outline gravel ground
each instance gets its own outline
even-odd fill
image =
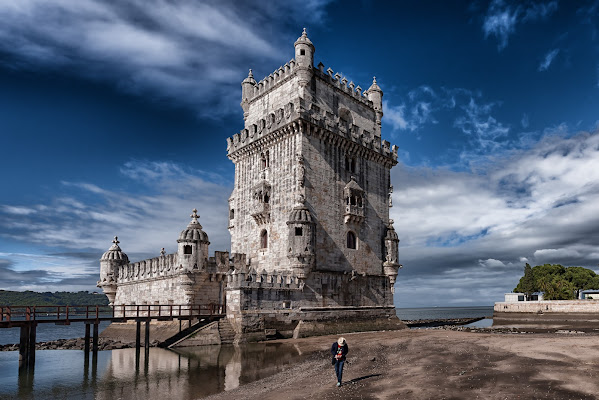
[[[293,344],[302,352],[310,355],[285,371],[264,379],[244,385],[234,390],[208,397],[212,399],[383,399],[599,399],[599,337],[595,334],[519,334],[477,333],[447,330],[407,330],[396,331],[345,334],[350,350],[344,374],[344,384],[338,389],[330,361],[329,348],[336,337],[330,336],[283,340]]]

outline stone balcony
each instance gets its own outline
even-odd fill
[[[364,210],[363,206],[355,205],[345,205],[344,221],[346,224],[351,222],[358,223],[362,223],[364,220]]]

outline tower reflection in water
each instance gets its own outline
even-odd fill
[[[68,350],[39,351],[34,379],[20,379],[16,376],[0,378],[0,397],[7,395],[22,398],[91,398],[101,400],[114,400],[120,398],[145,400],[170,398],[195,399],[224,391],[232,390],[244,384],[267,377],[281,371],[306,356],[296,346],[285,344],[256,343],[239,346],[206,346],[183,348],[172,350],[152,348],[147,355],[142,352],[140,362],[136,364],[135,349],[124,349],[100,352],[98,359],[91,358],[86,361],[82,351]],[[0,372],[11,368],[4,359],[0,359]]]

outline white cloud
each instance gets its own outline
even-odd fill
[[[538,68],[539,71],[545,71],[549,68],[552,63],[554,59],[558,54],[560,50],[558,49],[553,49],[545,55],[544,59],[540,64]]]
[[[515,32],[517,24],[522,23],[535,21],[541,19],[545,19],[556,11],[558,7],[557,1],[553,1],[546,3],[530,3],[522,4],[515,1],[515,5],[503,0],[492,0],[483,21],[483,29],[486,39],[490,36],[495,36],[498,40],[498,51],[504,49],[508,44],[509,36]]]
[[[399,305],[426,305],[412,295],[450,286],[456,289],[455,293],[437,292],[438,298],[477,298],[476,304],[488,304],[499,300],[516,286],[526,262],[536,265],[547,262],[596,268],[598,261],[596,244],[599,234],[599,132],[578,134],[570,137],[562,135],[548,135],[531,148],[507,153],[478,172],[457,172],[442,168],[420,168],[398,165],[392,172],[392,181],[395,188],[391,212],[400,240],[400,261],[404,266],[398,278]],[[473,292],[479,289],[483,290],[478,298]]]
[[[84,276],[87,280],[76,281],[77,288],[90,289],[97,276],[99,256],[110,247],[113,236],[119,236],[121,247],[133,261],[157,256],[163,246],[169,252],[176,252],[178,234],[187,226],[192,208],[197,208],[201,217],[200,222],[211,239],[210,251],[230,249],[230,238],[227,230],[228,206],[227,199],[232,188],[222,176],[217,180],[215,175],[185,168],[179,165],[163,162],[133,161],[125,164],[121,169],[122,174],[142,185],[141,193],[133,192],[103,189],[94,184],[77,182],[65,182],[57,191],[58,195],[48,203],[30,207],[14,206],[1,206],[0,230],[4,238],[48,249],[60,249],[60,254],[53,250],[43,254],[0,254],[0,260],[9,260],[13,268],[4,272],[13,277],[30,269],[32,265],[47,272],[44,279],[35,283],[38,290],[44,285]],[[15,278],[16,285],[22,290],[30,287]]]
[[[494,151],[502,146],[500,139],[507,137],[510,129],[490,115],[492,109],[496,104],[493,103],[479,104],[472,96],[468,104],[461,106],[466,115],[458,117],[454,122],[454,126],[460,129],[476,144],[479,149],[487,152]]]
[[[410,126],[406,120],[405,115],[405,105],[395,106],[389,105],[388,101],[384,99],[383,104],[384,122],[391,125],[393,130],[405,130],[410,128]]]
[[[25,68],[39,70],[43,68],[72,69],[71,73],[112,82],[118,87],[131,92],[141,92],[160,99],[167,98],[191,107],[205,116],[220,116],[236,109],[238,102],[239,82],[246,76],[248,67],[257,62],[280,60],[280,54],[294,54],[289,42],[302,32],[294,32],[294,38],[285,34],[289,20],[301,22],[308,20],[313,24],[321,24],[325,7],[329,0],[293,1],[266,3],[258,1],[244,2],[189,2],[182,0],[133,0],[126,2],[106,2],[98,0],[20,0],[0,2],[0,51],[6,54],[2,61],[14,68]]]

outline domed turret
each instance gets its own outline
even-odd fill
[[[126,253],[124,253],[118,245],[119,241],[117,236],[115,236],[112,242],[113,244],[102,256],[100,260],[103,261],[116,261],[125,264],[129,262],[128,257]]]
[[[383,107],[382,102],[383,92],[378,85],[375,76],[373,82],[369,89],[366,92],[369,100],[372,101],[375,110],[376,116],[375,135],[381,138],[381,122],[383,115]]]
[[[305,279],[313,267],[315,259],[314,240],[315,242],[315,224],[312,216],[309,210],[305,205],[305,198],[301,194],[298,203],[293,209],[290,214],[287,223],[289,231],[288,242],[288,258],[290,259],[294,274],[301,279]]]
[[[307,36],[306,29],[304,28],[302,35],[298,38],[294,44],[295,50],[295,60],[297,64],[297,75],[299,79],[300,88],[306,88],[312,78],[315,47]]]
[[[248,75],[242,82],[242,97],[241,106],[244,112],[244,120],[247,120],[249,113],[249,101],[253,96],[256,83],[251,69],[250,68]]]
[[[313,59],[315,48],[311,40],[307,37],[307,33],[304,27],[302,34],[296,41],[294,44],[295,50],[295,59],[299,66],[312,67],[313,65]]]
[[[197,213],[197,209],[193,209],[191,216],[192,220],[185,229],[181,232],[178,241],[178,258],[180,266],[185,271],[189,271],[202,269],[205,265],[208,255],[208,247],[210,243],[207,235],[202,229],[202,227],[198,221],[199,217]]]
[[[102,288],[104,292],[107,296],[110,304],[113,304],[116,293],[116,286],[118,274],[118,270],[120,266],[125,265],[129,263],[128,257],[121,249],[118,245],[119,244],[118,237],[115,236],[113,240],[112,245],[102,256],[100,260],[100,279],[97,283],[98,287]]]

